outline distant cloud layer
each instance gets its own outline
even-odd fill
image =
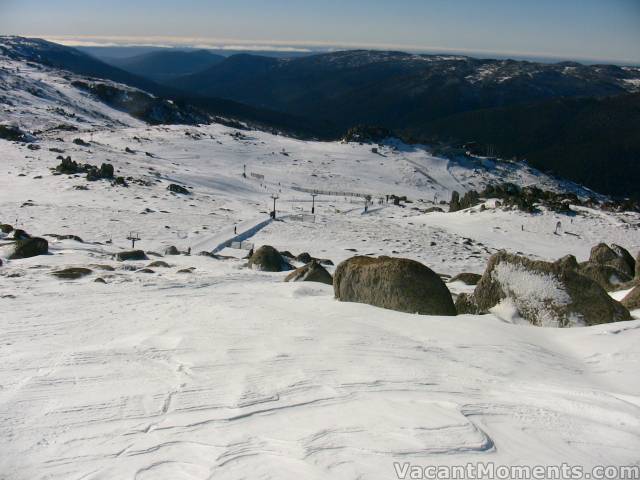
[[[97,47],[126,47],[137,46],[167,48],[192,48],[218,50],[243,51],[255,51],[306,52],[342,50],[359,48],[432,53],[452,53],[485,56],[493,56],[527,58],[555,58],[562,59],[567,57],[559,55],[551,55],[545,52],[519,51],[499,51],[476,49],[463,49],[438,46],[376,43],[352,43],[319,41],[315,42],[305,41],[288,42],[273,40],[258,40],[224,39],[200,37],[158,36],[110,36],[88,35],[32,35],[60,44],[70,46]],[[583,57],[572,57],[578,60],[597,60],[597,58]]]
[[[108,0],[0,0],[0,33],[37,36],[72,45],[114,45],[203,47],[224,50],[282,50],[286,52],[326,51],[358,48],[446,54],[468,54],[475,57],[589,61],[612,63],[640,64],[640,0],[542,0],[528,1],[506,0],[337,0],[246,0],[233,2],[220,0]]]
[[[282,42],[259,42],[253,41],[214,39],[194,37],[164,37],[155,36],[151,37],[113,36],[71,36],[45,35],[40,37],[56,43],[68,46],[101,47],[113,47],[144,46],[166,48],[187,47],[204,49],[227,50],[273,51],[292,52],[312,52],[312,49],[300,46],[287,45]]]

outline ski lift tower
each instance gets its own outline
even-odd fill
[[[276,219],[276,200],[280,198],[279,197],[277,194],[272,194],[271,197],[273,200],[273,210],[271,214],[272,219]]]
[[[140,241],[141,239],[138,233],[130,232],[127,238],[127,240],[131,240],[132,244],[132,249],[135,249],[135,243],[136,241]]]

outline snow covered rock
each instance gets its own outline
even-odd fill
[[[619,245],[614,244],[610,247],[604,243],[600,243],[592,248],[590,255],[589,262],[601,265],[608,265],[617,269],[626,274],[632,278],[635,272],[635,261],[628,251]]]
[[[250,258],[248,264],[250,268],[257,270],[271,272],[278,272],[290,270],[293,268],[291,266],[274,247],[268,245],[264,245],[254,252]]]
[[[97,167],[91,168],[87,171],[87,180],[92,181],[103,179],[113,179],[114,175],[114,169],[113,165],[107,163],[103,163],[99,169]]]
[[[148,260],[147,255],[141,250],[134,250],[128,251],[118,252],[115,256],[117,260],[121,261],[138,260]]]
[[[298,268],[285,277],[285,282],[289,282],[306,281],[324,283],[328,285],[333,285],[333,279],[331,275],[320,263],[315,260],[313,260],[302,267]]]
[[[451,282],[455,282],[457,281],[465,283],[467,285],[477,285],[482,276],[478,274],[464,272],[456,275],[448,281]]]
[[[180,253],[176,246],[171,246],[167,248],[166,248],[164,252],[165,255],[179,255]]]
[[[437,274],[424,265],[414,260],[382,256],[377,258],[357,256],[348,259],[339,264],[335,272],[333,285],[336,298],[341,301],[363,303],[398,311],[431,315],[454,316],[456,312],[450,292]]]
[[[578,272],[583,275],[593,280],[607,291],[612,291],[617,289],[622,285],[632,280],[632,277],[626,273],[613,266],[605,264],[598,264],[590,262],[585,262],[579,265]]]
[[[29,237],[21,240],[17,240],[15,244],[14,251],[9,257],[11,259],[17,259],[28,258],[40,255],[48,254],[48,243],[46,239],[35,237]]]
[[[73,140],[73,143],[79,146],[89,147],[90,145],[91,144],[87,142],[80,138],[77,138]]]
[[[146,266],[149,268],[170,268],[171,266],[167,263],[163,261],[159,260],[152,262],[148,265]]]
[[[185,195],[189,195],[190,193],[188,189],[180,185],[176,184],[171,184],[168,186],[168,190],[174,193],[182,194]]]
[[[11,233],[13,231],[13,227],[11,225],[5,224],[0,224],[0,232],[7,234]]]
[[[20,142],[24,142],[29,141],[33,139],[33,137],[23,131],[18,127],[14,125],[0,124],[0,139],[11,141]]]
[[[612,250],[617,254],[619,258],[622,258],[629,268],[627,272],[633,277],[635,270],[636,266],[636,262],[635,260],[628,250],[621,246],[616,244],[611,244]]]
[[[302,262],[306,264],[312,261],[312,258],[310,254],[306,252],[304,252],[295,257],[297,261]]]
[[[555,263],[557,265],[561,268],[566,269],[568,268],[576,270],[579,269],[579,265],[575,256],[569,254],[557,260]]]
[[[569,268],[575,270],[579,273],[593,280],[606,290],[610,292],[632,288],[635,284],[633,280],[629,275],[610,265],[604,265],[588,262],[578,263],[574,255],[566,255],[554,263],[564,268]]]
[[[81,278],[88,275],[92,273],[91,269],[80,267],[71,267],[65,269],[52,272],[52,276],[53,275],[61,279],[68,279],[72,280]]]
[[[17,229],[13,231],[13,238],[17,240],[25,240],[31,237],[27,232],[21,229]]]
[[[481,313],[478,306],[475,302],[475,300],[472,294],[461,293],[457,295],[455,302],[455,306],[457,314],[461,315],[466,314],[470,314],[475,315]]]
[[[525,257],[508,253],[503,251],[492,256],[482,277],[472,295],[464,301],[468,301],[480,312],[485,312],[504,301],[511,302],[520,316],[535,325],[563,327],[600,324],[631,319],[628,310],[608,295],[604,289],[593,280],[579,273],[565,258],[553,263],[543,261],[531,260]]]
[[[313,261],[314,261],[324,266],[333,266],[334,262],[329,259],[312,257],[308,252],[303,252],[296,256],[287,251],[280,252],[282,256],[287,257],[293,260],[304,263],[305,265]]]

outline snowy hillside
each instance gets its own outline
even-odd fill
[[[3,58],[0,64],[0,105],[3,122],[9,122],[29,130],[44,131],[58,127],[87,129],[93,127],[140,126],[144,124],[134,119],[129,115],[112,109],[71,85],[75,77],[67,73],[33,64]]]
[[[445,317],[415,315],[335,300],[332,287],[317,283],[283,283],[285,273],[266,273],[245,268],[247,250],[226,247],[234,239],[340,262],[354,255],[387,255],[416,259],[444,276],[483,271],[490,256],[501,248],[552,261],[568,253],[583,261],[598,242],[616,243],[636,254],[640,248],[639,216],[635,213],[615,213],[580,207],[571,216],[547,211],[535,214],[497,208],[495,201],[453,213],[429,211],[456,190],[462,192],[505,181],[587,196],[593,193],[519,164],[478,158],[452,160],[433,156],[428,149],[390,140],[373,152],[372,145],[302,141],[266,133],[220,126],[149,126],[73,87],[75,78],[57,70],[0,57],[0,120],[36,135],[32,144],[0,140],[0,222],[48,239],[50,255],[11,260],[10,234],[0,236],[0,479],[256,479],[396,478],[392,462],[449,465],[484,462],[512,465],[637,465],[640,448],[640,311],[633,312],[635,320],[574,329],[539,328],[523,323],[499,308],[494,314]],[[83,175],[53,174],[59,155],[98,166],[109,162],[129,186],[116,186],[107,181],[88,182]],[[131,232],[150,259],[130,262],[115,261],[113,254],[130,248]],[[51,273],[67,267],[89,268],[92,272],[77,280],[59,279]],[[312,189],[342,194],[316,196],[316,218],[310,217]],[[410,203],[395,207],[386,195],[407,196]],[[192,255],[159,256],[171,245]],[[186,185],[190,195],[170,193],[169,184]],[[447,285],[454,294],[471,290],[458,282]],[[364,212],[364,198],[347,194],[371,195],[372,203]],[[276,194],[277,221],[268,218]],[[199,251],[216,252],[222,257],[199,256]]]

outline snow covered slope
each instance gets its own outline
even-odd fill
[[[235,225],[248,241],[339,261],[358,253],[416,258],[442,274],[482,271],[490,254],[502,247],[551,260],[571,252],[584,261],[591,246],[600,241],[619,243],[635,253],[640,247],[639,216],[580,209],[573,217],[546,212],[536,215],[475,208],[451,214],[423,212],[452,193],[504,180],[552,189],[575,188],[521,165],[483,160],[449,160],[432,156],[427,149],[389,142],[375,153],[366,145],[300,141],[256,131],[240,131],[222,126],[148,126],[75,90],[63,73],[2,60],[2,117],[38,134],[37,149],[0,139],[0,221],[35,234],[79,235],[83,242],[49,236],[51,255],[8,261],[9,244],[0,240],[0,479],[86,479],[395,478],[393,462],[463,465],[467,463],[612,465],[637,464],[640,447],[640,320],[579,329],[545,329],[509,322],[494,316],[427,317],[334,301],[330,286],[282,283],[283,275],[246,270],[240,258],[247,252],[226,248],[224,261],[194,254],[232,239]],[[128,187],[115,187],[104,181],[88,182],[81,176],[51,174],[59,153],[81,163],[113,163],[117,174],[130,178]],[[111,254],[129,247],[129,232],[139,233],[138,247],[159,253],[172,244],[195,255],[163,256],[169,266],[140,270],[153,261],[116,262]],[[374,203],[365,214],[361,197],[320,195],[316,200],[316,221],[298,215],[311,212],[311,197],[300,188],[373,195]],[[78,280],[61,280],[50,273],[71,266],[91,268],[91,274]],[[414,202],[401,207],[376,201],[386,194],[406,195]],[[190,196],[168,192],[170,182],[188,186]],[[266,223],[276,193],[278,220]],[[79,131],[49,130],[61,122],[73,124]],[[454,293],[469,288],[449,283]],[[553,234],[558,220],[564,233]],[[72,143],[78,137],[89,145]]]
[[[35,64],[0,57],[0,103],[1,121],[11,123],[32,131],[40,131],[62,127],[84,129],[123,126],[142,126],[143,123],[122,112],[110,108],[93,98],[88,94],[72,86],[72,81],[78,78],[67,73]],[[133,90],[124,86],[120,86],[125,90]]]

